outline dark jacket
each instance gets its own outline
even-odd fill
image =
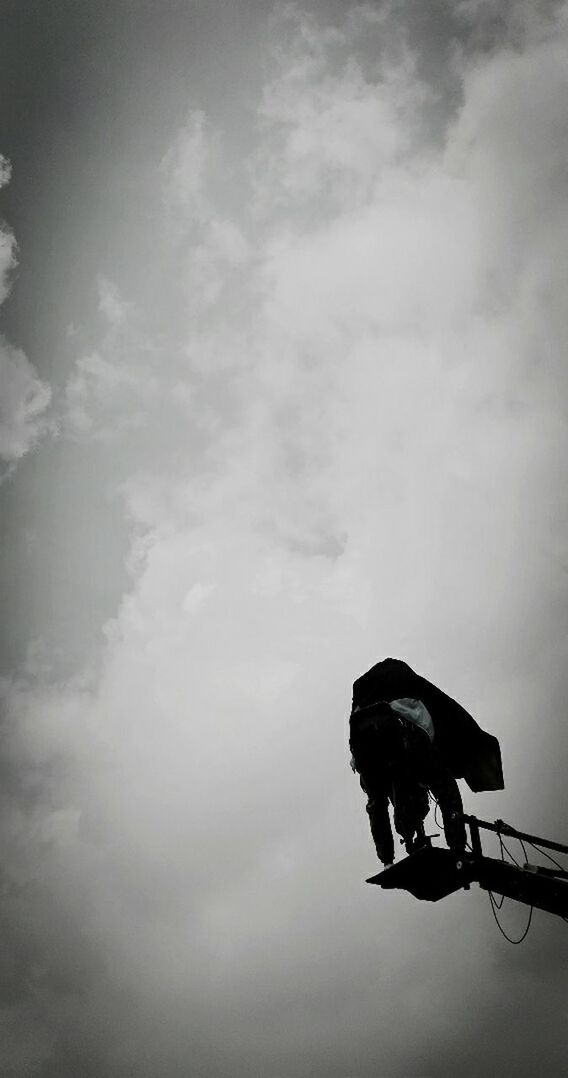
[[[495,790],[504,788],[500,748],[497,738],[481,729],[471,715],[459,704],[434,685],[416,673],[403,660],[388,658],[374,666],[353,683],[353,707],[365,707],[380,701],[388,701],[408,697],[422,700],[431,715],[434,727],[434,745],[441,760],[455,778],[464,778],[472,791]]]

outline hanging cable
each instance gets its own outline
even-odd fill
[[[518,945],[522,943],[527,936],[531,925],[533,910],[533,905],[530,908],[527,924],[522,935],[517,939],[512,939],[505,931],[499,921],[496,910],[500,909],[502,907],[497,904],[493,892],[488,891],[492,913],[499,930],[505,939],[510,943],[514,945]]]
[[[434,807],[434,819],[435,825],[443,829],[443,825],[438,818],[437,811],[438,813],[439,804],[437,800],[428,789],[428,795],[430,800]]]
[[[499,843],[500,857],[502,864],[518,870],[521,875],[526,875],[526,870],[536,868],[529,864],[527,846],[540,853],[559,869],[561,874],[566,875],[563,865],[538,845],[538,841],[531,841],[528,836],[515,833],[513,829],[499,820],[494,830]],[[509,936],[499,920],[498,913],[501,909],[507,896],[501,894],[497,897],[495,893],[485,886],[489,897],[492,915],[502,936],[512,945],[519,945],[526,939],[531,927],[534,905],[530,905],[527,922],[521,935],[516,939]],[[525,861],[524,867],[518,860],[504,840],[501,825],[506,829],[505,834],[517,840],[522,851]],[[470,826],[470,841],[466,841],[466,845],[473,854],[472,841],[474,827],[483,826],[483,822],[478,821],[473,817],[465,817]],[[564,916],[557,910],[563,922],[568,923],[568,916]],[[479,854],[479,835],[477,841],[477,851]],[[542,872],[551,872],[542,867]],[[435,800],[431,795],[431,800],[436,804]]]
[[[495,906],[499,910],[501,909],[504,903],[505,899],[504,895],[500,896],[500,902],[498,902],[494,895],[490,892],[489,892],[492,904],[492,910]],[[498,835],[500,846],[501,859],[504,864],[505,862],[505,857],[503,845],[500,834]]]
[[[496,911],[501,909],[505,896],[501,896],[501,901],[497,902],[495,895],[489,890],[489,895],[492,913],[494,918],[501,933],[507,941],[514,945],[518,945],[524,941],[528,934],[531,925],[533,910],[534,907],[531,905],[527,922],[525,929],[521,936],[517,939],[512,939],[505,931],[499,921]],[[518,862],[505,843],[500,832],[497,833],[500,846],[501,860],[506,864],[505,853],[509,858],[517,867],[521,868]],[[537,852],[542,854],[557,867],[562,870],[563,866],[545,851],[541,849],[534,843],[528,840],[527,843]],[[523,839],[517,838],[520,844],[525,858],[525,862],[528,863],[528,855]],[[568,917],[562,917],[563,920],[568,924]]]
[[[497,834],[500,846],[501,861],[505,864],[507,863],[505,855],[506,853],[512,862],[518,867],[520,867],[518,862],[511,853],[505,844],[499,831]],[[493,904],[496,909],[500,910],[504,904],[505,896],[501,896],[500,902],[498,902],[494,894],[490,892]]]

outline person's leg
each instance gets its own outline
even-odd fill
[[[426,843],[423,822],[428,812],[428,798],[427,789],[421,785],[412,777],[407,774],[400,773],[393,782],[394,821],[397,832],[401,837],[408,853]]]
[[[394,860],[394,845],[388,807],[388,800],[386,794],[376,792],[369,794],[366,810],[369,818],[371,833],[379,860],[386,866],[391,865]]]
[[[462,853],[465,849],[466,839],[466,831],[463,816],[463,804],[459,788],[456,781],[448,770],[439,765],[433,764],[429,770],[429,787],[441,810],[445,836],[448,847],[456,852]]]
[[[425,835],[424,820],[421,820],[416,829],[416,836],[412,845],[413,851],[425,847],[431,847],[431,838]]]

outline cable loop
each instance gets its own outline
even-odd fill
[[[496,910],[501,908],[503,902],[503,898],[500,906],[497,904],[493,893],[488,891],[492,913],[499,930],[505,939],[510,943],[514,945],[519,945],[524,941],[528,934],[531,925],[533,910],[533,905],[530,908],[527,924],[522,935],[518,939],[514,939],[507,935],[499,921]]]

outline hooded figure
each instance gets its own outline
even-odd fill
[[[367,810],[378,857],[386,865],[394,860],[394,848],[388,808],[389,800],[393,805],[395,826],[409,852],[426,842],[423,823],[428,811],[428,791],[432,793],[441,809],[446,839],[450,848],[461,853],[466,845],[462,802],[456,779],[463,777],[473,791],[500,789],[504,788],[499,741],[482,730],[465,709],[435,686],[417,674],[404,661],[389,658],[377,664],[354,682],[350,728],[351,764],[359,774],[362,787],[368,797]]]

